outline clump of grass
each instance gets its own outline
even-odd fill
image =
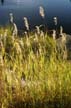
[[[6,27],[6,30],[2,28],[1,30],[0,28],[0,108],[15,108],[32,107],[30,106],[38,107],[39,105],[42,106],[50,106],[51,108],[51,104],[54,107],[63,108],[69,105],[70,107],[71,93],[71,68],[70,64],[71,64],[69,61],[63,59],[62,50],[60,52],[57,48],[57,43],[55,39],[49,37],[47,33],[40,32],[40,34],[36,33],[29,33],[29,37],[26,35],[28,35],[27,32],[25,37],[25,35],[21,37],[16,36],[13,36],[9,28],[7,29]],[[5,36],[5,31],[7,31],[6,35]]]

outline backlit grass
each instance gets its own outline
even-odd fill
[[[52,39],[48,34],[41,31],[40,34],[36,33],[31,33],[25,34],[21,37],[17,36],[12,36],[11,30],[9,28],[7,29],[1,28],[0,31],[0,108],[22,108],[39,107],[44,107],[61,108],[67,107],[69,108],[71,105],[71,63],[67,60],[63,58],[65,51],[62,47],[58,49],[57,46],[57,41]]]

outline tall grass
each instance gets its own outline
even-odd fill
[[[29,37],[27,33],[22,37],[17,36],[13,36],[10,29],[9,28],[7,29],[1,28],[0,31],[0,108],[20,108],[44,107],[62,108],[70,107],[71,105],[71,63],[68,61],[63,59],[64,50],[61,47],[59,51],[57,47],[57,41],[52,38],[49,37],[48,34],[41,31],[40,34],[36,33],[29,33]]]

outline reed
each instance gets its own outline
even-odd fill
[[[36,31],[34,32],[30,32],[30,29],[28,20],[25,16],[24,18],[24,22],[26,29],[23,36],[18,36],[18,30],[17,26],[14,22],[13,15],[14,14],[10,13],[10,26],[5,28],[1,27],[0,30],[0,108],[43,108],[66,108],[66,107],[70,108],[71,106],[71,62],[67,60],[67,50],[65,44],[66,40],[66,36],[63,32],[63,28],[61,26],[60,29],[60,34],[62,37],[61,43],[60,45],[58,40],[56,40],[56,30],[53,30],[53,32],[52,37],[49,36],[47,30],[46,33],[41,30],[40,28],[42,25],[34,27],[36,28]],[[39,9],[39,13],[43,19],[45,18],[45,14],[44,10],[42,6],[40,6]],[[57,25],[57,17],[54,17],[54,21],[56,27]]]
[[[11,31],[9,28],[5,28],[7,29],[1,28],[0,31],[0,108],[24,108],[30,107],[28,108],[37,107],[52,107],[64,108],[67,106],[68,108],[71,106],[70,101],[71,103],[71,63],[67,60],[65,60],[64,61],[62,53],[63,55],[62,48],[61,53],[57,48],[57,43],[55,39],[49,37],[48,33],[41,32],[38,34],[37,32],[33,33],[30,33],[29,31],[29,38],[27,33],[21,37],[17,36],[13,36]]]

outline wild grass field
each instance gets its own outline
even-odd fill
[[[71,65],[70,61],[69,61],[63,57],[66,52],[63,48],[63,47],[58,48],[57,45],[58,42],[56,40],[49,36],[47,32],[45,34],[43,31],[32,33],[33,32],[29,33],[26,32],[22,37],[18,36],[13,36],[10,29],[8,28],[0,28],[0,108],[70,108],[71,106]]]
[[[56,39],[56,30],[53,30],[53,33],[51,37],[46,30],[46,32],[44,32],[39,28],[43,25],[37,26],[36,25],[36,29],[34,32],[30,32],[30,28],[29,25],[28,20],[25,16],[23,19],[24,19],[24,23],[26,28],[26,32],[23,33],[21,37],[18,33],[18,30],[16,25],[14,22],[13,15],[14,14],[10,13],[10,25],[5,27],[0,27],[0,108],[70,108],[71,106],[71,62],[69,59],[69,57],[71,57],[66,45],[66,34],[63,33],[63,29],[61,26],[60,30],[60,34],[62,37],[58,39]],[[44,20],[45,16],[43,7],[40,6],[40,10],[39,12],[43,20]],[[57,17],[54,17],[54,21],[56,27],[57,25]]]

